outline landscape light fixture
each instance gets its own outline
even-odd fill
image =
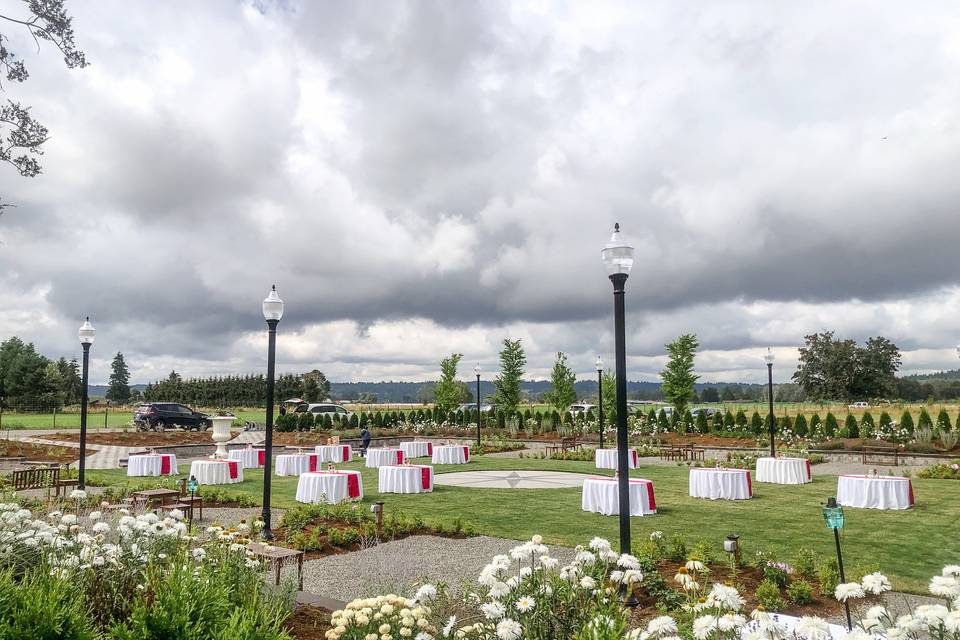
[[[822,514],[827,528],[832,529],[834,533],[838,564],[841,583],[846,583],[842,558],[839,531],[844,527],[844,515],[843,508],[837,502],[835,497],[829,497],[826,504],[822,508]],[[850,611],[848,602],[845,600],[844,605],[847,623],[848,631],[852,630],[852,624]]]
[[[598,356],[595,363],[598,376],[598,411],[599,433],[599,446],[602,450],[604,447],[604,422],[603,409],[602,386],[602,377],[603,363],[599,355]]]
[[[474,368],[474,372],[476,377],[476,399],[477,421],[477,446],[481,446],[481,406],[480,383],[480,375],[481,369],[478,362]]]
[[[770,448],[770,457],[776,457],[775,444],[775,421],[773,397],[772,369],[775,357],[771,348],[768,347],[767,352],[764,356],[764,360],[767,366],[768,372],[768,390],[769,412],[769,426]]]
[[[612,236],[601,252],[601,258],[614,289],[614,306],[616,381],[616,414],[618,461],[617,465],[618,473],[620,548],[621,553],[631,554],[630,506],[626,390],[625,310],[624,301],[626,281],[632,268],[634,260],[634,248],[622,239],[619,224],[615,224]],[[630,599],[635,600],[631,590]]]
[[[78,332],[79,340],[83,350],[82,363],[82,383],[80,427],[78,489],[85,490],[85,454],[89,376],[89,351],[95,340],[95,331],[88,316]]]
[[[270,540],[274,537],[271,528],[271,510],[272,448],[273,417],[275,366],[276,331],[277,325],[283,315],[284,309],[284,303],[277,294],[276,285],[273,285],[267,297],[263,300],[262,307],[263,316],[268,326],[268,354],[266,392],[266,413],[265,428],[266,432],[265,449],[263,495],[263,509],[262,516],[264,523],[262,534],[264,539]]]

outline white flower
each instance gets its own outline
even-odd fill
[[[706,568],[704,564],[697,560],[691,560],[686,562],[685,566],[688,571],[704,572]]]
[[[543,541],[543,539],[541,535],[536,535],[532,536],[531,541],[534,545],[541,545]]]
[[[921,605],[915,608],[914,614],[924,625],[931,629],[935,629],[943,625],[947,616],[951,612],[944,605],[937,604],[935,605]]]
[[[197,548],[193,550],[192,554],[195,560],[201,561],[205,558],[206,552],[203,548]]]
[[[448,636],[452,630],[455,624],[457,619],[455,615],[449,617],[446,624],[442,630],[443,636]]]
[[[891,590],[891,586],[888,579],[882,574],[878,572],[874,572],[863,577],[861,581],[862,586],[865,592],[877,595],[883,592]]]
[[[837,585],[834,595],[837,600],[841,602],[845,602],[851,599],[857,599],[865,597],[865,592],[860,583],[842,583]]]
[[[598,537],[594,537],[590,542],[588,546],[595,551],[599,551],[606,550],[611,548],[610,542],[608,540]]]
[[[738,629],[744,626],[746,622],[744,616],[732,613],[728,613],[719,617],[717,622],[718,628],[722,631],[730,631]]]
[[[62,516],[60,520],[61,524],[69,527],[76,524],[78,520],[77,516],[72,514],[67,514]]]
[[[497,623],[496,630],[496,634],[499,640],[516,640],[521,637],[522,628],[519,623],[511,619],[504,619]]]
[[[583,576],[579,582],[580,586],[584,589],[592,589],[596,588],[596,581],[592,577],[588,576]]]
[[[424,584],[419,588],[414,597],[417,602],[428,602],[434,600],[437,595],[437,590],[435,586],[431,584]]]
[[[803,616],[797,622],[795,629],[797,635],[808,640],[830,640],[831,636],[828,624],[822,618],[811,616]]]
[[[527,612],[531,610],[535,607],[535,601],[532,597],[524,596],[517,600],[515,604],[516,608],[521,612]]]
[[[717,618],[712,615],[705,615],[695,619],[693,623],[692,632],[694,637],[698,640],[706,640],[717,628]]]
[[[488,594],[490,598],[497,599],[501,598],[506,595],[510,592],[510,587],[506,583],[498,581],[491,586]]]
[[[640,562],[635,556],[628,554],[623,554],[618,557],[617,564],[618,566],[624,569],[629,569],[640,570]]]
[[[489,620],[498,620],[504,616],[505,612],[505,608],[503,604],[495,600],[490,602],[482,604],[480,607],[481,613]]]
[[[88,516],[89,520],[92,521],[96,521],[100,519],[102,517],[102,513],[99,511],[92,511]]]
[[[652,636],[658,636],[677,633],[677,626],[675,620],[669,616],[658,616],[649,621],[646,630]]]
[[[947,577],[960,578],[960,565],[948,565],[943,568],[941,575]]]
[[[73,489],[70,494],[70,499],[81,500],[86,499],[87,495],[86,491],[79,489]]]
[[[954,598],[960,595],[960,583],[956,578],[945,576],[934,576],[931,580],[929,587],[930,592],[937,596],[949,598]]]
[[[650,540],[653,541],[657,541],[662,540],[664,535],[662,531],[653,531],[650,535]]]

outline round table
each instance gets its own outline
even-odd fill
[[[363,490],[360,472],[356,471],[336,471],[332,472],[308,472],[300,474],[296,494],[297,502],[312,503],[325,502],[329,504],[334,504],[348,500],[358,500],[363,498]]]
[[[433,464],[465,464],[469,462],[469,447],[464,445],[444,446],[434,446],[431,460]]]
[[[195,477],[198,483],[202,485],[225,484],[239,483],[243,481],[243,471],[238,461],[201,459],[191,462],[190,474]]]
[[[838,478],[837,497],[838,504],[849,507],[894,510],[910,509],[914,504],[914,495],[910,478],[891,476],[881,476],[873,478],[862,475],[843,475]]]
[[[694,497],[707,498],[713,500],[719,499],[734,500],[752,499],[752,481],[750,471],[741,469],[725,469],[701,467],[702,468],[691,468],[689,475],[689,496]]]
[[[319,456],[319,462],[340,463],[350,462],[352,459],[352,447],[348,444],[337,444],[335,445],[319,445],[315,447],[315,453]]]
[[[370,468],[375,468],[386,465],[396,465],[403,464],[406,459],[402,450],[398,448],[371,448],[367,450],[365,467]]]
[[[811,462],[804,458],[781,458],[763,457],[757,459],[756,472],[756,482],[783,484],[803,484],[812,482]]]
[[[145,454],[141,455],[129,455],[127,462],[127,475],[136,477],[147,476],[175,475],[179,474],[176,456],[173,454]]]
[[[595,467],[601,469],[618,469],[618,449],[597,449],[595,453]],[[629,469],[636,469],[638,466],[638,458],[636,450],[631,448],[628,452],[627,456]]]
[[[378,468],[379,475],[378,490],[382,493],[416,493],[433,492],[433,468],[428,465],[385,465]]]
[[[400,448],[404,453],[407,458],[430,457],[433,455],[433,445],[431,442],[423,441],[413,441],[411,442],[405,442],[400,444]]]
[[[308,454],[283,454],[277,456],[276,467],[275,472],[277,476],[294,476],[309,472],[315,472],[319,470],[319,459],[318,454],[314,453]]]
[[[263,466],[265,462],[265,449],[242,448],[244,449],[236,449],[228,451],[228,459],[238,461],[242,468],[258,468]]]
[[[591,476],[584,480],[582,491],[582,510],[590,512],[599,513],[605,515],[619,515],[619,486],[618,479],[614,477]],[[629,479],[630,516],[637,516],[651,515],[656,513],[656,503],[654,493],[653,482],[645,479]]]

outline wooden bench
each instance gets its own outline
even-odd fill
[[[579,449],[583,443],[576,437],[571,437],[569,438],[561,438],[559,442],[547,445],[546,449],[547,453],[560,452],[564,452]]]
[[[876,464],[894,466],[899,466],[899,449],[895,447],[864,447],[862,450],[862,464]]]
[[[672,446],[668,445],[660,448],[660,458],[663,460],[674,460],[681,461],[687,459],[687,453],[688,449],[678,446]]]
[[[75,479],[60,479],[60,466],[41,466],[23,470],[12,471],[11,479],[14,491],[34,489],[54,489],[55,495],[59,497],[61,490],[69,487],[78,486],[79,481]]]

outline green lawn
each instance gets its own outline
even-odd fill
[[[80,423],[80,416],[79,412],[61,413],[14,413],[4,412],[0,418],[0,431],[10,429],[14,430],[23,429],[79,429]],[[115,411],[111,410],[106,413],[106,428],[119,428],[132,425],[133,410],[124,409]],[[265,411],[237,411],[233,413],[242,421],[253,421],[263,424],[265,420]],[[101,411],[88,413],[88,428],[94,431],[105,426],[105,413]]]
[[[813,483],[800,486],[754,484],[755,498],[748,501],[710,501],[688,497],[686,467],[647,465],[632,474],[654,480],[659,514],[631,519],[635,542],[659,529],[669,537],[680,531],[690,546],[703,539],[719,549],[723,538],[730,533],[739,534],[746,553],[764,550],[779,552],[783,560],[790,561],[799,547],[808,547],[825,554],[834,554],[833,537],[823,524],[819,505],[835,492],[836,476],[816,476]],[[366,503],[383,499],[386,509],[398,509],[423,516],[426,520],[462,516],[483,534],[523,540],[539,532],[548,543],[574,546],[598,535],[615,541],[618,537],[618,518],[583,512],[580,507],[580,489],[479,489],[437,486],[432,494],[397,495],[377,493],[377,470],[363,468],[361,460],[342,466],[362,470]],[[847,525],[843,533],[844,559],[850,573],[859,565],[876,564],[893,579],[897,588],[923,591],[931,575],[938,574],[944,564],[960,562],[960,481],[913,479],[917,505],[911,511],[884,511],[847,509]],[[437,474],[468,470],[523,469],[597,473],[592,462],[581,462],[477,457],[468,466],[436,465]],[[293,506],[297,477],[274,478],[272,503],[275,508]],[[245,482],[224,489],[261,496],[263,471],[245,470]],[[92,476],[116,485],[127,482],[124,470],[90,472]]]

